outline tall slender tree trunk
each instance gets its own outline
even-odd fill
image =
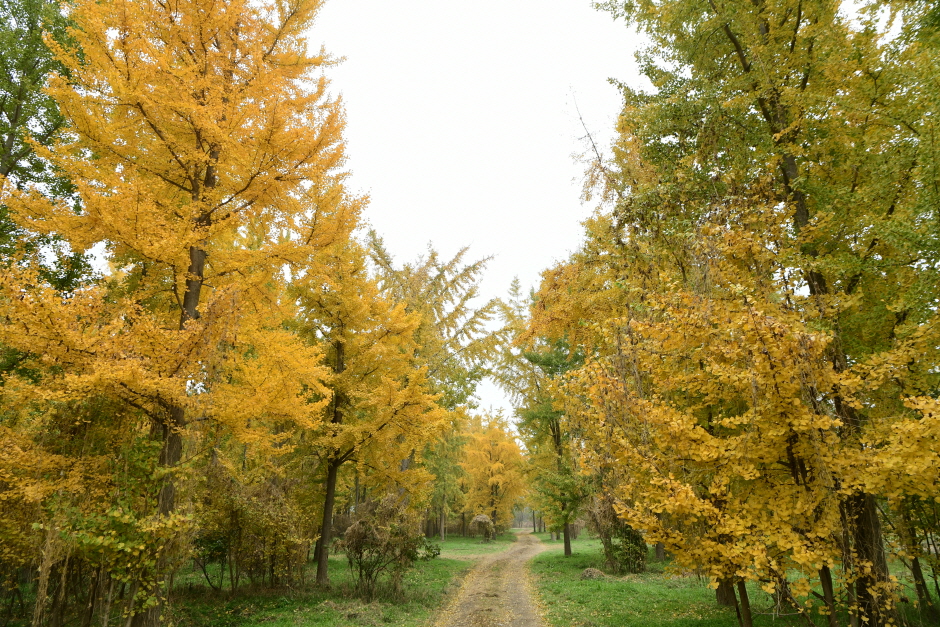
[[[741,627],[753,627],[753,622],[751,610],[749,602],[749,598],[746,586],[746,582],[741,578],[737,583],[737,587],[740,599],[740,610],[739,612]]]
[[[903,526],[902,533],[908,552],[912,555],[910,568],[919,604],[922,612],[931,623],[940,623],[940,613],[931,598],[918,555],[921,549],[916,530],[910,512],[909,503],[902,503],[900,507]]]
[[[316,557],[317,563],[316,584],[324,586],[329,586],[328,561],[332,536],[333,512],[335,501],[335,493],[338,471],[343,461],[341,454],[338,450],[329,460],[327,466],[326,486],[320,536]],[[344,327],[336,329],[338,337],[333,343],[335,354],[334,372],[338,375],[345,371],[345,345],[343,338]],[[342,424],[344,415],[346,395],[338,390],[333,391],[331,424],[337,425]]]
[[[332,531],[333,511],[335,500],[335,492],[338,470],[341,463],[336,460],[332,460],[328,463],[326,483],[326,492],[324,502],[319,552],[317,556],[317,567],[316,584],[325,586],[329,584],[328,563]]]
[[[819,572],[820,583],[823,590],[823,597],[827,608],[828,614],[827,618],[829,627],[838,627],[834,589],[833,581],[831,571],[827,565],[823,565]]]
[[[912,558],[911,569],[919,604],[925,616],[934,624],[940,623],[940,613],[937,608],[932,599],[922,570],[919,558],[915,556]]]
[[[564,555],[569,558],[572,554],[571,545],[571,535],[570,524],[566,523],[563,528],[564,550]]]
[[[882,544],[882,532],[874,497],[869,494],[859,492],[847,498],[847,508],[849,512],[849,523],[852,527],[853,547],[861,563],[855,585],[857,602],[861,616],[868,627],[884,627],[890,619],[892,613],[884,608],[876,591],[880,584],[888,581],[887,563]],[[864,567],[864,563],[870,564],[870,569]]]

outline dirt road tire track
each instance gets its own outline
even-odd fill
[[[505,551],[483,558],[469,573],[454,598],[435,623],[435,627],[544,627],[544,623],[533,600],[526,563],[545,548],[538,538],[528,533],[520,533],[515,543]]]

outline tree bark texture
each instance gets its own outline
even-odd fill
[[[823,565],[819,572],[820,583],[823,590],[823,597],[827,608],[828,614],[827,618],[829,627],[838,627],[833,580],[831,571],[827,565]]]
[[[753,622],[749,599],[745,581],[742,579],[737,581],[737,587],[740,600],[740,617],[741,627],[753,627]]]
[[[333,511],[335,500],[335,490],[339,465],[334,459],[328,464],[323,512],[319,553],[317,557],[317,567],[316,584],[325,586],[329,584],[328,563],[332,533]]]
[[[848,510],[854,550],[860,563],[856,565],[860,571],[855,586],[859,615],[868,627],[883,627],[890,618],[890,612],[884,609],[876,591],[879,583],[888,581],[887,565],[882,542],[882,532],[874,497],[869,494],[858,492],[847,499],[846,506]],[[870,565],[870,569],[864,568],[864,564]]]
[[[716,601],[719,606],[732,607],[736,605],[736,601],[734,589],[732,581],[729,579],[720,579],[718,582],[718,586],[716,589]]]

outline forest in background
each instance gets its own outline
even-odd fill
[[[183,564],[198,564],[213,590],[329,585],[329,551],[344,549],[362,595],[371,596],[382,572],[393,589],[410,563],[435,555],[430,537],[505,530],[521,507],[566,541],[585,523],[599,536],[611,572],[642,571],[649,546],[712,579],[719,603],[736,605],[742,627],[752,624],[746,583],[755,582],[812,625],[886,626],[902,621],[898,603],[909,600],[929,623],[939,621],[940,425],[938,352],[940,9],[923,0],[881,0],[844,8],[831,0],[639,0],[598,5],[647,35],[650,44],[639,59],[654,89],[643,93],[624,85],[617,141],[610,147],[590,145],[583,196],[596,206],[577,252],[545,272],[539,290],[481,303],[477,287],[487,261],[427,254],[401,265],[361,223],[367,200],[347,188],[342,105],[329,92],[329,55],[309,50],[305,38],[320,0],[115,0],[0,0],[0,252],[0,620],[36,625],[159,625],[173,601],[173,578]],[[485,376],[495,378],[514,398],[514,419],[479,413],[473,393]],[[107,269],[93,266],[89,250],[106,249]]]

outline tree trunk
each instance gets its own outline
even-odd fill
[[[181,407],[173,406],[168,411],[168,418],[160,427],[163,444],[159,459],[160,466],[164,468],[171,468],[178,465],[182,456],[182,430],[186,424],[185,412]],[[166,476],[163,481],[158,498],[158,514],[165,515],[172,513],[175,509],[175,483],[172,476]]]
[[[319,558],[321,551],[323,534],[322,533],[322,526],[321,528],[320,533],[315,543],[313,553],[313,559],[315,563],[319,564]],[[321,520],[321,526],[322,524],[322,518]]]
[[[923,613],[931,623],[936,624],[940,621],[940,614],[933,602],[923,574],[919,559],[917,556],[912,558],[911,569],[919,604]]]
[[[933,602],[917,555],[921,549],[920,544],[910,512],[909,504],[901,503],[901,517],[903,524],[902,531],[908,552],[912,555],[911,564],[911,572],[914,583],[919,605],[923,614],[933,624],[940,622],[940,614]]]
[[[442,542],[445,540],[446,530],[446,512],[443,506],[442,507],[440,517],[440,539]]]
[[[662,562],[666,560],[666,554],[664,544],[658,541],[655,545],[655,557],[657,561]]]
[[[338,470],[345,457],[337,450],[327,464],[326,491],[325,495],[320,538],[318,542],[316,584],[324,586],[329,586],[328,561],[332,536],[333,513]],[[342,338],[344,329],[341,325],[336,331],[338,337],[333,343],[335,362],[333,366],[334,373],[338,375],[345,371],[345,343]],[[338,425],[343,423],[346,398],[345,393],[339,389],[333,389],[331,424]]]
[[[103,611],[101,612],[102,624],[106,625],[110,624],[110,620],[112,604],[114,597],[115,579],[111,577],[110,573],[108,574],[109,580],[108,591]]]
[[[326,483],[326,491],[324,503],[319,552],[317,556],[317,567],[316,584],[324,586],[329,585],[328,562],[332,531],[332,520],[335,497],[335,489],[340,462],[332,459],[328,465]]]
[[[716,591],[716,601],[719,606],[732,607],[736,605],[736,601],[733,584],[730,579],[719,579]]]
[[[827,618],[829,627],[838,627],[835,599],[834,588],[831,571],[827,565],[823,565],[819,572],[820,581],[823,591],[823,596],[828,612]]]
[[[186,289],[184,294],[179,326],[180,330],[184,329],[187,321],[198,319],[199,315],[198,309],[204,277],[205,262],[207,257],[206,251],[195,246],[191,246],[189,251],[190,263],[188,270],[188,277],[186,281]]]
[[[571,539],[570,524],[566,523],[563,528],[564,548],[564,555],[569,558],[572,554],[571,547]]]
[[[162,469],[175,468],[180,463],[182,455],[182,430],[187,423],[184,409],[177,406],[168,407],[166,420],[160,424],[155,424],[153,430],[158,433],[162,441],[159,464]],[[159,589],[155,591],[158,595],[157,603],[133,616],[130,627],[159,627],[162,622],[162,612],[164,601]],[[157,510],[159,515],[165,516],[174,512],[176,508],[175,497],[175,482],[172,474],[167,474],[163,479],[158,495]],[[166,554],[168,549],[164,548],[157,557],[156,570],[158,574],[165,575],[169,566],[170,556]]]
[[[63,623],[66,600],[66,595],[71,563],[67,557],[59,570],[58,584],[53,595],[53,601],[50,610],[50,616],[49,627],[61,627]]]
[[[198,309],[204,277],[207,254],[203,247],[191,246],[189,250],[190,262],[180,316],[179,329],[183,330],[189,320],[199,319]],[[182,430],[186,425],[187,421],[184,408],[173,405],[169,407],[165,420],[159,427],[162,438],[162,446],[159,461],[161,468],[174,468],[180,463],[182,454]],[[158,514],[167,515],[175,511],[175,482],[172,474],[166,474],[158,496]],[[164,599],[158,596],[157,604],[134,616],[131,623],[133,627],[157,627],[161,624]],[[163,551],[157,560],[157,571],[162,574],[168,567],[168,556]],[[205,188],[210,189],[215,185],[214,170],[211,165],[206,174]],[[200,218],[197,225],[209,227],[209,218]]]
[[[745,581],[742,579],[737,582],[738,591],[740,598],[740,615],[741,627],[753,627],[753,623],[748,594]]]
[[[99,589],[103,587],[102,582],[105,574],[103,567],[99,567],[93,580],[91,585],[91,589],[89,593],[85,612],[82,618],[81,627],[90,627],[92,620],[93,620],[96,607],[101,595]]]
[[[862,622],[866,622],[866,627],[883,627],[890,619],[891,612],[885,609],[879,601],[877,590],[880,584],[888,583],[887,565],[882,543],[882,532],[873,495],[858,492],[847,499],[847,508],[849,512],[849,523],[852,527],[853,547],[860,563],[858,567],[859,573],[856,582],[856,597]],[[864,567],[864,563],[870,564],[870,570]]]

